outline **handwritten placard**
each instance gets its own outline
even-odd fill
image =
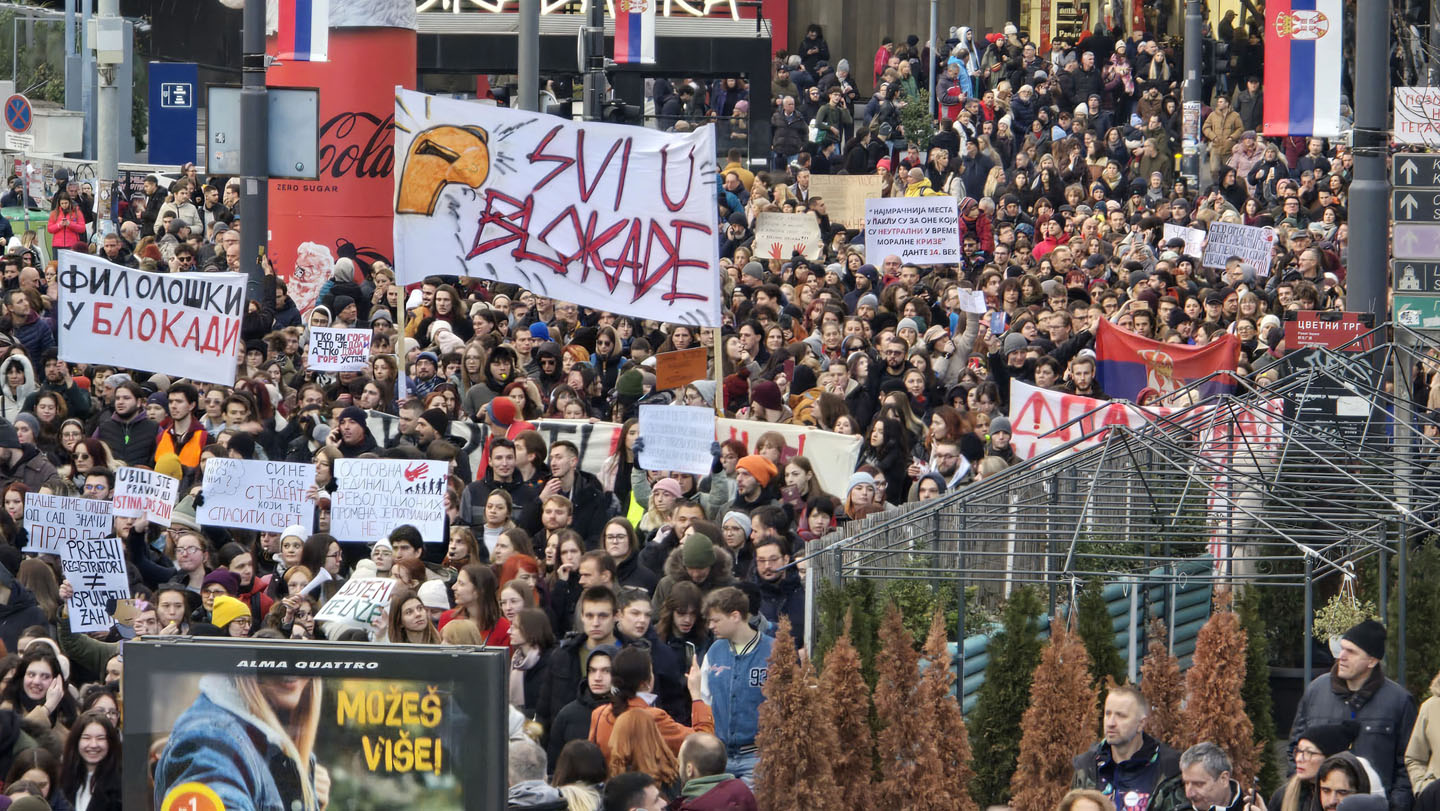
[[[818,259],[821,253],[822,241],[818,218],[813,212],[787,214],[778,212],[763,212],[758,215],[754,240],[755,254],[787,262],[797,252],[811,260]]]
[[[204,471],[203,504],[197,508],[197,521],[203,526],[220,526],[278,532],[292,525],[312,527],[315,504],[305,496],[314,483],[315,466],[310,464],[213,458],[207,461]]]
[[[832,223],[838,223],[851,230],[861,229],[864,224],[867,199],[883,197],[884,179],[878,175],[812,175],[810,181],[810,199],[819,198],[824,199],[827,213]]]
[[[378,459],[336,459],[334,472],[339,486],[332,498],[331,533],[341,541],[373,542],[403,524],[415,525],[426,542],[444,542],[445,482],[448,475],[448,463],[430,460]]]
[[[178,493],[179,479],[142,468],[126,466],[115,470],[116,482],[113,503],[113,515],[137,518],[143,516],[151,523],[166,527],[170,526],[173,509]]]
[[[715,412],[709,408],[671,405],[641,405],[639,409],[639,431],[644,443],[639,459],[640,465],[644,470],[666,470],[704,475],[710,472],[713,461],[710,448],[715,441]]]
[[[865,243],[868,256],[898,255],[902,261],[920,264],[939,264],[958,263],[961,259],[960,250],[958,202],[953,196],[943,196],[869,199],[865,200]]]
[[[25,527],[28,538],[22,551],[28,553],[62,555],[66,544],[75,541],[103,538],[113,534],[111,501],[33,493],[25,493]]]
[[[351,329],[311,327],[307,355],[307,367],[313,371],[364,371],[368,369],[372,331],[365,329]]]
[[[62,572],[74,591],[68,603],[71,632],[78,633],[108,630],[113,623],[106,605],[111,600],[122,600],[130,598],[129,583],[122,542],[113,536],[104,538],[74,539],[65,542],[61,550]]]
[[[399,581],[391,578],[355,578],[346,581],[325,603],[314,617],[316,622],[338,623],[348,628],[369,630],[374,619],[388,611],[392,596]]]

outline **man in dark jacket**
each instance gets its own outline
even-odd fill
[[[723,742],[710,733],[695,732],[686,737],[679,754],[680,777],[684,782],[677,811],[757,811],[758,803],[748,786],[741,780],[725,772],[727,754]]]
[[[4,643],[7,650],[17,650],[19,638],[25,629],[34,625],[46,626],[48,622],[35,597],[13,577],[11,565],[18,570],[20,562],[20,553],[10,546],[11,552],[8,560],[0,564],[0,642]]]
[[[537,499],[525,512],[520,523],[533,533],[540,528],[541,504],[552,495],[562,495],[570,500],[573,510],[571,525],[583,538],[587,549],[598,547],[603,523],[618,512],[613,495],[606,492],[596,476],[580,469],[579,449],[566,439],[551,444],[549,452],[550,478],[536,482],[540,488]]]
[[[1106,697],[1103,722],[1104,738],[1075,758],[1073,764],[1075,772],[1071,788],[1100,790],[1113,799],[1117,807],[1129,811],[1145,811],[1160,784],[1180,774],[1179,753],[1143,731],[1150,709],[1148,701],[1138,689],[1128,686],[1111,688]]]
[[[583,676],[579,683],[575,699],[560,709],[548,731],[546,749],[552,766],[556,763],[565,745],[573,740],[584,740],[588,738],[592,712],[598,706],[609,703],[611,691],[611,662],[617,650],[614,646],[604,645],[587,651],[584,656]]]
[[[1315,679],[1307,688],[1298,707],[1289,740],[1290,760],[1293,769],[1293,752],[1298,741],[1309,727],[1353,720],[1359,723],[1360,731],[1351,748],[1354,754],[1367,760],[1381,778],[1392,811],[1409,811],[1413,801],[1411,784],[1404,760],[1404,753],[1417,717],[1416,703],[1410,693],[1385,676],[1381,662],[1385,652],[1387,633],[1384,626],[1373,620],[1366,620],[1347,631],[1340,641],[1341,652],[1330,672]]]
[[[116,459],[130,466],[153,466],[159,428],[147,415],[140,405],[145,401],[144,390],[137,384],[127,380],[116,387],[112,413],[98,424],[93,436],[107,445]]]
[[[620,591],[619,607],[615,632],[621,648],[635,646],[649,649],[652,659],[652,669],[657,697],[655,705],[664,710],[680,723],[689,725],[691,716],[691,699],[686,682],[685,663],[674,650],[660,641],[652,624],[652,608],[649,592],[639,588],[625,588]]]
[[[582,666],[589,651],[603,648],[614,651],[618,646],[615,631],[617,599],[613,589],[604,585],[587,587],[580,597],[578,615],[582,631],[568,635],[551,654],[547,660],[545,677],[535,709],[535,720],[543,725],[547,731],[552,730],[562,708],[569,703],[584,670]]]
[[[339,439],[335,446],[345,458],[356,458],[366,453],[376,453],[379,447],[366,424],[366,412],[357,406],[349,406],[342,411],[336,428],[332,432],[332,437],[338,434]]]
[[[526,482],[516,469],[517,450],[513,441],[500,437],[491,440],[487,455],[488,461],[484,475],[467,486],[463,492],[459,509],[462,523],[479,529],[484,523],[484,506],[491,492],[497,489],[503,490],[511,496],[513,512],[522,512],[538,501],[539,485],[535,482]]]
[[[0,486],[16,482],[22,483],[32,491],[36,491],[52,477],[56,475],[56,469],[36,446],[21,443],[13,424],[6,420],[0,418]]]
[[[774,161],[774,168],[784,168],[793,157],[802,151],[808,135],[808,122],[797,109],[794,97],[787,96],[781,100],[778,108],[772,116],[772,154]]]
[[[789,617],[792,628],[804,628],[805,600],[803,582],[797,569],[790,566],[794,546],[791,539],[784,534],[785,528],[768,526],[775,514],[784,515],[782,507],[770,506],[756,511],[752,516],[752,537],[754,541],[756,570],[755,574],[761,594],[760,613],[771,623],[777,624],[782,616]],[[803,641],[802,635],[795,634],[797,648]]]
[[[24,348],[29,358],[40,358],[45,351],[56,347],[56,343],[53,324],[48,318],[44,318],[33,308],[31,299],[25,290],[17,288],[7,292],[5,299],[9,314],[8,331]]]

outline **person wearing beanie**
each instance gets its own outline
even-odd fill
[[[216,627],[222,629],[229,637],[248,637],[250,632],[253,621],[249,607],[243,602],[233,597],[226,595],[219,595],[214,597],[212,616],[212,624]]]
[[[337,422],[337,429],[341,435],[337,448],[345,458],[356,458],[363,454],[377,452],[379,447],[368,429],[366,412],[359,407],[350,406],[343,409]]]
[[[766,278],[764,267],[760,262],[752,260],[743,267],[740,281],[743,286],[750,288],[757,288],[763,284]]]
[[[684,405],[714,408],[715,404],[715,397],[717,386],[714,380],[693,380],[686,388]],[[698,398],[699,402],[693,402],[694,398]],[[693,389],[694,397],[690,396]]]
[[[723,382],[724,405],[727,412],[732,414],[737,413],[748,404],[750,393],[748,379],[749,371],[743,367],[735,373],[724,377]]]
[[[986,450],[986,456],[1002,459],[1008,466],[1017,463],[1019,459],[1012,445],[1012,425],[1008,418],[1001,416],[997,416],[992,419],[988,429],[988,442]]]
[[[1296,744],[1293,758],[1294,774],[1274,792],[1267,807],[1276,811],[1306,811],[1313,807],[1311,799],[1319,767],[1329,757],[1348,750],[1359,731],[1359,724],[1352,720],[1347,720],[1342,723],[1316,726],[1311,728]]]
[[[416,432],[420,442],[419,446],[423,451],[433,440],[444,439],[448,436],[450,425],[450,420],[443,410],[435,407],[422,412],[416,424]],[[510,402],[513,409],[513,402],[506,398],[500,398]]]
[[[644,395],[644,382],[642,372],[637,368],[632,367],[619,375],[617,379],[615,390],[617,396],[637,400]]]
[[[735,584],[732,554],[728,549],[705,533],[697,530],[692,532],[666,556],[662,569],[663,573],[652,598],[652,605],[657,615],[675,585],[681,582],[693,582],[705,595],[718,588]]]
[[[1378,775],[1392,809],[1410,809],[1412,805],[1412,782],[1405,766],[1404,755],[1417,719],[1416,703],[1410,693],[1385,675],[1382,663],[1386,650],[1387,630],[1380,622],[1367,619],[1348,629],[1338,641],[1339,653],[1329,672],[1313,680],[1307,687],[1298,706],[1289,739],[1292,759],[1299,742],[1313,728],[1353,720],[1360,726],[1351,747],[1352,753],[1370,764]]]
[[[766,458],[757,454],[743,456],[736,464],[735,476],[736,482],[736,494],[734,500],[727,510],[741,511],[748,515],[755,509],[775,501],[771,491],[771,484],[779,474],[778,468]]]
[[[793,414],[787,405],[777,384],[771,380],[759,380],[750,387],[750,406],[737,414],[737,418],[775,424],[790,424],[793,420]]]

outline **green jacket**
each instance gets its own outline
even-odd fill
[[[63,652],[76,664],[103,678],[106,663],[119,652],[119,644],[101,641],[84,634],[74,634],[70,630],[68,618],[62,616],[58,622],[58,641]]]

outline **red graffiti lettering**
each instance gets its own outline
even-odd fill
[[[695,150],[693,146],[690,148],[688,156],[689,164],[686,173],[687,183],[684,195],[679,202],[672,201],[667,191],[668,183],[668,157],[669,145],[661,148],[661,189],[662,199],[668,210],[674,212],[681,210],[686,204],[693,188],[695,156]]]

